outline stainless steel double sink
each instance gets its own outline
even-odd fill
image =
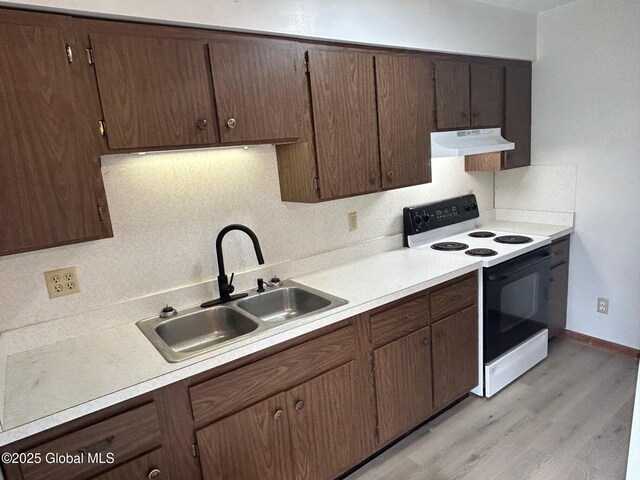
[[[198,306],[180,312],[177,316],[167,319],[156,317],[139,321],[136,324],[144,334],[168,362],[175,363],[249,337],[291,321],[320,313],[348,303],[346,300],[331,295],[287,280],[283,286],[269,289],[264,293],[250,292],[248,296],[225,304],[203,309]]]

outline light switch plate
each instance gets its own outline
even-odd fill
[[[49,271],[44,273],[49,298],[55,298],[81,292],[80,289],[77,273],[75,267],[68,267],[66,268]]]

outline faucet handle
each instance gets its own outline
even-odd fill
[[[235,273],[232,272],[228,285],[232,285]]]

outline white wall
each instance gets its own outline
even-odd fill
[[[281,202],[275,152],[274,146],[254,146],[245,151],[241,148],[155,154],[110,156],[103,159],[103,173],[114,229],[114,238],[9,256],[0,258],[0,332],[89,311],[148,295],[194,284],[216,276],[214,241],[218,231],[228,223],[243,223],[253,228],[259,237],[267,264],[302,258],[387,235],[399,234],[402,230],[401,213],[404,206],[475,192],[482,210],[493,209],[493,173],[464,173],[463,158],[437,159],[433,162],[433,183],[429,184],[313,205]],[[251,243],[241,232],[232,232],[225,239],[225,265],[229,273],[253,269],[257,264]],[[43,271],[76,265],[81,287],[81,293],[52,300],[48,299]],[[353,210],[359,213],[359,231],[348,232],[347,214]]]
[[[541,14],[538,18],[538,60],[533,67],[533,163],[577,164],[577,181],[575,227],[570,264],[568,329],[640,349],[640,224],[636,211],[640,202],[640,2],[636,0],[582,0]],[[609,315],[595,313],[598,296],[610,298]]]
[[[308,37],[442,51],[524,59],[536,59],[536,18],[534,14],[484,4],[469,0],[224,0],[158,0],[152,1],[136,0],[14,0],[0,2],[5,5],[80,13],[89,11],[95,16],[120,17],[196,26],[211,26],[235,30],[248,30]]]

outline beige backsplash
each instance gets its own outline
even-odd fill
[[[253,229],[259,237],[267,264],[279,264],[401,233],[401,210],[404,206],[473,192],[477,195],[481,210],[493,209],[493,173],[464,173],[463,158],[446,158],[433,160],[433,183],[313,205],[286,203],[280,200],[275,150],[273,146],[252,146],[247,149],[237,148],[103,157],[103,172],[114,230],[114,238],[0,258],[0,302],[2,309],[0,333],[56,319],[100,310],[113,305],[113,315],[122,315],[129,301],[206,282],[216,276],[214,243],[218,230],[230,223],[243,223]],[[238,232],[231,232],[224,240],[226,272],[244,272],[258,267],[249,238]],[[76,265],[81,289],[80,294],[49,300],[42,272]],[[348,232],[347,213],[358,211],[359,230]],[[198,287],[204,295],[212,293],[212,284],[206,283]],[[248,274],[238,287],[248,286]],[[144,316],[153,315],[156,309],[150,309]]]

